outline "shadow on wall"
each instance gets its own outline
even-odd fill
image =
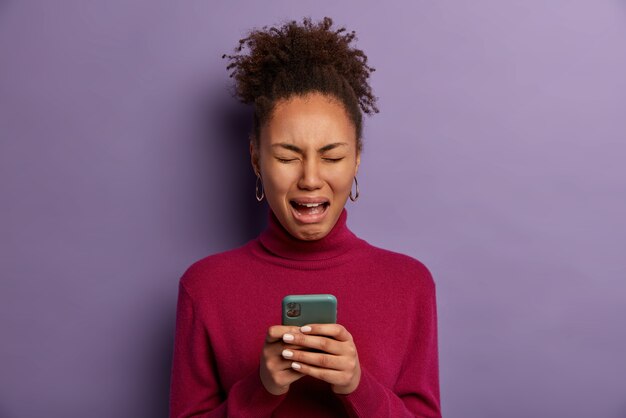
[[[211,220],[219,231],[220,246],[227,249],[234,248],[257,236],[266,227],[268,210],[266,202],[258,203],[255,197],[255,176],[250,162],[249,143],[249,135],[252,129],[253,110],[251,106],[241,104],[227,92],[223,85],[220,85],[207,95],[208,101],[205,107],[203,137],[208,143],[206,149],[212,150],[206,157],[206,162],[210,175],[210,191],[205,195],[213,201],[208,204],[211,209]],[[215,241],[215,235],[207,238]]]
[[[170,309],[161,309],[156,313],[160,315],[153,323],[154,325],[153,333],[150,340],[155,348],[150,359],[146,363],[147,369],[145,375],[145,381],[151,385],[150,395],[145,397],[151,401],[146,405],[142,406],[143,410],[139,411],[135,411],[135,416],[156,417],[168,418],[169,414],[169,401],[170,379],[173,350],[175,319],[174,317],[176,297],[173,304],[163,304]]]
[[[200,171],[202,178],[196,183],[207,187],[202,190],[191,191],[201,196],[199,209],[200,215],[193,218],[206,233],[202,240],[215,252],[234,248],[257,236],[267,225],[268,208],[265,201],[261,204],[255,198],[255,177],[250,163],[249,144],[249,133],[252,127],[252,108],[241,104],[229,95],[222,84],[211,89],[198,106],[198,138],[192,142],[201,154],[199,161],[202,167]],[[175,326],[175,303],[160,311],[164,316],[157,319],[151,340],[155,347],[146,380],[151,384],[152,403],[146,416],[157,417],[167,417],[169,408],[169,390]]]

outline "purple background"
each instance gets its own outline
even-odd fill
[[[350,228],[371,243],[420,258],[434,273],[438,292],[442,407],[448,418],[586,417],[626,418],[626,167],[626,2],[619,0],[443,1],[339,2],[248,1],[176,2],[138,0],[0,2],[0,417],[166,417],[177,285],[184,268],[200,257],[244,243],[262,228],[265,214],[257,208],[246,140],[251,113],[228,95],[229,78],[220,54],[231,51],[248,29],[291,19],[333,17],[336,23],[357,31],[358,42],[377,69],[371,80],[382,113],[366,119],[364,154],[360,174],[361,200],[348,206]]]

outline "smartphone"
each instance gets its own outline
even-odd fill
[[[282,303],[282,325],[302,326],[308,324],[331,323],[336,323],[337,319],[337,300],[335,296],[330,294],[309,294],[305,295],[290,295],[283,298]]]

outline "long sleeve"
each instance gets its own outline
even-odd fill
[[[257,238],[236,249],[208,256],[192,264],[180,280],[179,287],[170,393],[170,418],[199,417],[296,417],[308,418],[335,417],[386,418],[409,417],[440,418],[437,343],[437,321],[434,280],[423,263],[408,256],[372,246],[352,233],[346,226],[345,209],[332,231],[321,240],[300,241],[291,236],[272,215],[267,229]],[[280,323],[280,302],[286,294],[331,293],[339,300],[340,322],[353,336],[361,363],[362,373],[359,387],[350,395],[335,395],[328,384],[306,377],[295,382],[285,395],[273,396],[263,387],[259,374],[259,362],[268,327]]]
[[[351,417],[368,418],[406,417],[441,418],[438,363],[437,321],[435,286],[431,277],[428,296],[420,300],[420,304],[416,306],[416,322],[412,324],[413,332],[409,335],[400,333],[402,338],[411,337],[410,349],[405,355],[401,372],[393,389],[388,388],[382,385],[362,366],[362,374],[360,384],[353,393],[340,397]]]
[[[170,418],[197,417],[269,417],[285,396],[275,396],[266,391],[261,382],[257,370],[234,384],[227,395],[219,383],[213,354],[205,328],[195,313],[193,300],[181,281],[179,288],[176,317],[176,325],[170,389]]]

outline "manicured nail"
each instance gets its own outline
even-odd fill
[[[304,333],[309,332],[313,329],[309,326],[304,326],[300,328],[300,331]]]
[[[288,342],[290,342],[294,340],[296,338],[291,334],[284,334],[283,337],[283,341]]]
[[[299,363],[293,362],[292,361],[291,367],[296,370],[300,370],[301,369],[301,365]]]
[[[293,357],[293,352],[289,350],[286,349],[282,351],[282,356],[286,358],[290,358]]]

